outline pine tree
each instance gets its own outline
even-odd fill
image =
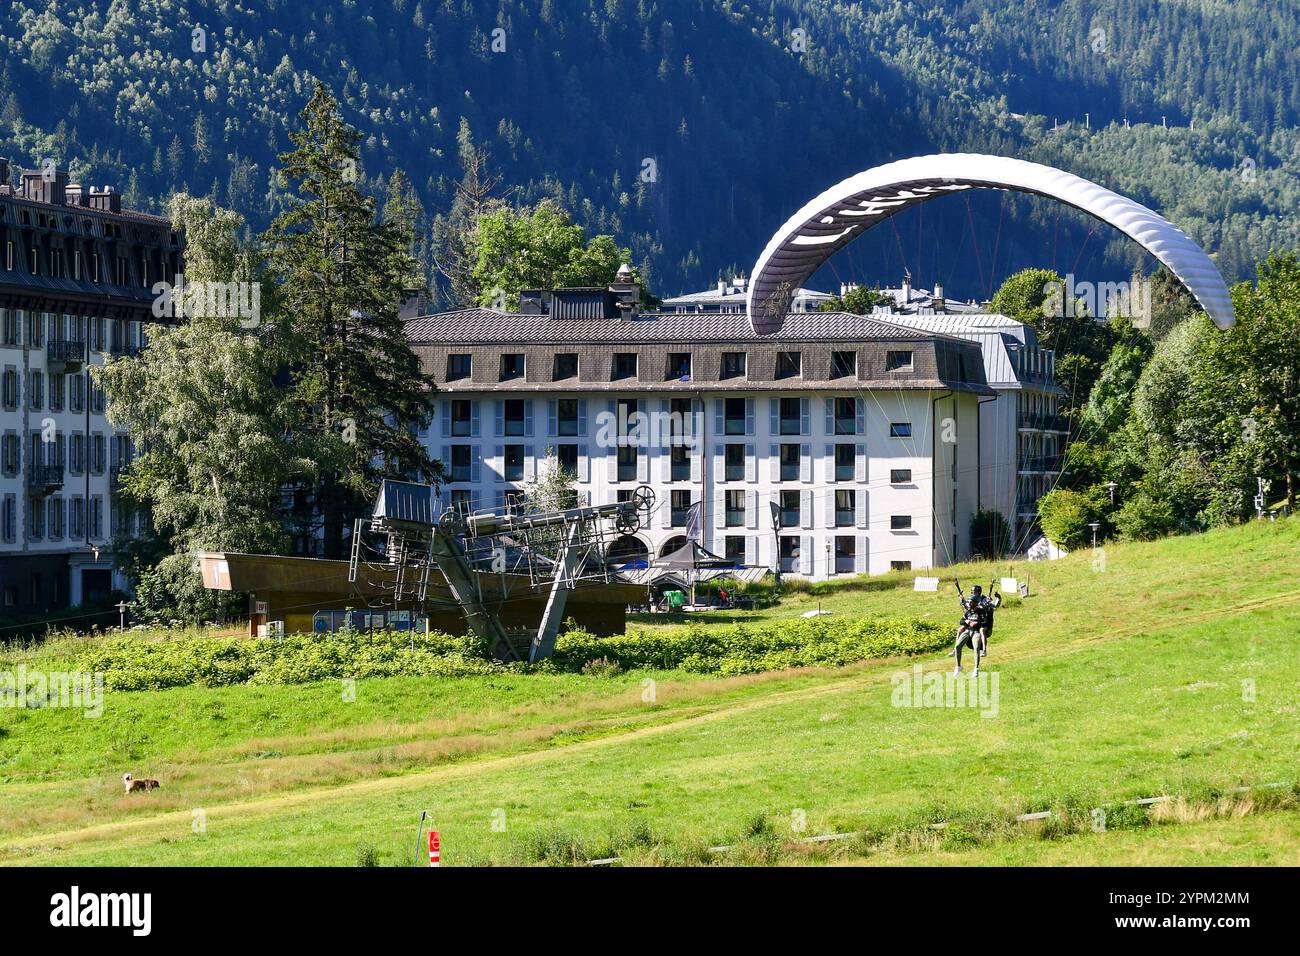
[[[349,520],[361,514],[383,476],[411,476],[434,480],[437,470],[413,431],[431,416],[433,382],[406,341],[397,305],[415,268],[401,227],[376,220],[376,201],[359,189],[359,133],[344,122],[334,98],[319,81],[301,117],[305,126],[289,134],[295,149],[281,156],[281,178],[293,191],[283,212],[263,237],[271,270],[279,282],[280,318],[291,358],[289,391],[295,410],[295,430],[310,439],[321,467],[303,489],[322,539],[325,557],[341,558]]]

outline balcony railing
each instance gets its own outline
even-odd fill
[[[62,463],[37,463],[30,466],[27,475],[27,484],[30,490],[46,493],[63,487],[64,480],[64,467]]]
[[[133,345],[119,342],[113,342],[110,346],[109,351],[112,356],[117,357],[135,357],[139,355],[141,351],[141,347],[137,345]]]
[[[1020,472],[1035,472],[1047,474],[1055,474],[1060,472],[1064,456],[1058,455],[1051,456],[1040,456],[1027,458],[1022,461],[1020,467]]]
[[[1057,415],[1020,415],[1018,427],[1023,430],[1053,431],[1064,433],[1068,432],[1069,428],[1068,422],[1064,417]]]
[[[47,359],[50,363],[73,364],[79,364],[85,361],[86,343],[80,340],[52,340],[47,343]]]

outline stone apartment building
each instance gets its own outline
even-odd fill
[[[131,354],[145,344],[144,322],[152,320],[152,284],[180,273],[184,244],[165,219],[121,208],[121,196],[109,187],[86,187],[69,182],[66,172],[51,169],[23,172],[17,185],[12,183],[8,161],[0,160],[0,616],[46,612],[104,597],[116,586],[112,549],[114,538],[137,533],[148,517],[127,512],[115,498],[116,475],[133,454],[129,435],[112,427],[106,418],[104,394],[94,384],[89,370],[111,356]]]

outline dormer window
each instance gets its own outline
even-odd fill
[[[778,351],[776,366],[776,378],[780,379],[797,377],[801,376],[801,353],[797,351]]]

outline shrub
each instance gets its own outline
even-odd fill
[[[632,630],[625,634],[600,639],[582,630],[572,630],[560,636],[553,659],[561,670],[576,671],[597,660],[609,660],[624,668],[682,669],[696,673],[730,675],[805,666],[839,666],[865,659],[925,653],[946,646],[951,637],[945,628],[933,623],[897,618],[849,619],[803,618],[762,624],[691,624],[676,629]]]

